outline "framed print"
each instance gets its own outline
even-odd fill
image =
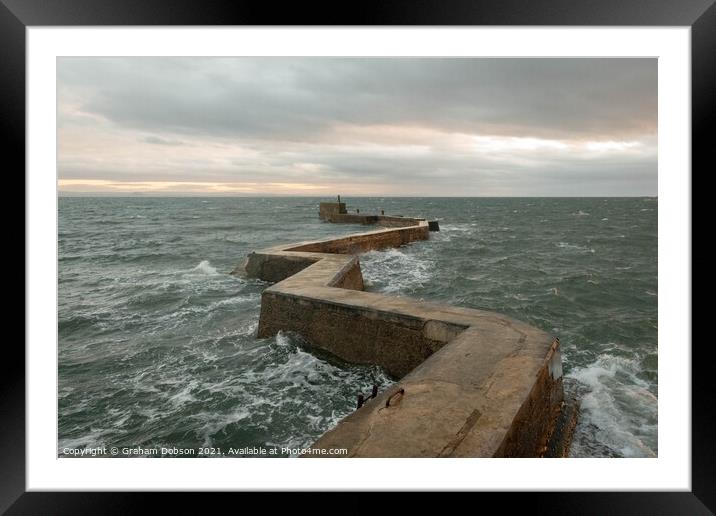
[[[85,491],[528,491],[520,501],[551,504],[557,511],[601,513],[605,510],[707,513],[714,508],[712,459],[704,345],[691,338],[691,168],[704,160],[713,93],[714,7],[708,2],[631,2],[616,4],[530,3],[529,8],[504,3],[402,4],[375,6],[353,20],[326,10],[270,11],[250,3],[199,7],[191,2],[138,7],[122,2],[36,4],[6,1],[2,8],[3,115],[10,145],[26,175],[26,351],[7,363],[3,383],[3,506],[9,513],[131,511],[142,503],[139,493],[92,494]]]

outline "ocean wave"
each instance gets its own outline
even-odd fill
[[[197,273],[205,275],[211,276],[220,275],[216,268],[212,266],[208,260],[203,260],[195,267],[190,271]]]
[[[222,307],[229,306],[233,306],[240,305],[253,302],[257,302],[260,300],[260,296],[259,292],[254,294],[243,295],[235,296],[220,300],[210,304],[206,309],[206,311],[212,311]]]
[[[85,449],[100,446],[105,442],[104,437],[107,433],[106,429],[95,429],[93,428],[78,437],[72,438],[62,438],[58,440],[58,456],[63,456],[67,455],[62,451],[67,448],[72,449]]]
[[[576,251],[579,251],[591,253],[595,253],[594,249],[586,246],[571,244],[564,242],[559,242],[555,245],[559,248]]]
[[[166,326],[167,323],[174,325],[178,323],[195,323],[203,321],[204,317],[219,316],[232,309],[242,306],[258,305],[261,296],[257,293],[255,294],[239,295],[223,299],[206,304],[202,299],[202,294],[198,295],[196,300],[191,296],[184,297],[179,306],[165,305],[158,307],[163,309],[163,313],[149,313],[145,315],[146,323],[153,322],[154,325],[161,326]]]
[[[192,393],[196,388],[199,382],[195,379],[190,381],[177,392],[171,395],[168,399],[169,402],[176,407],[179,407],[187,403],[197,401],[197,399]]]
[[[474,231],[473,224],[448,224],[444,225],[441,225],[440,229],[440,233],[445,232],[449,233],[452,232],[469,232]]]
[[[227,427],[251,417],[252,413],[247,407],[238,407],[230,412],[200,412],[189,417],[194,420],[198,420],[200,426],[194,431],[200,439],[203,447],[210,447],[214,446],[214,437],[220,432],[224,432]]]
[[[330,428],[353,410],[354,397],[360,389],[367,390],[373,383],[385,387],[393,382],[379,368],[364,366],[343,366],[329,362],[302,347],[308,344],[299,337],[290,333],[279,332],[276,336],[259,342],[258,353],[240,353],[244,360],[250,357],[251,367],[238,368],[233,375],[214,382],[189,383],[171,391],[168,412],[180,411],[182,404],[201,400],[206,409],[189,416],[189,426],[204,446],[224,446],[238,432],[248,432],[262,436],[271,426],[275,419],[291,423],[273,436],[270,444],[278,446],[301,447],[309,445],[316,437]],[[221,399],[221,404],[209,403],[208,399]]]
[[[565,376],[578,381],[582,388],[580,424],[583,428],[591,428],[591,432],[580,432],[583,438],[577,440],[572,451],[572,456],[595,456],[588,436],[597,441],[600,446],[606,446],[613,451],[616,456],[629,457],[654,457],[657,453],[656,441],[657,435],[655,431],[657,418],[658,404],[657,396],[650,391],[650,385],[638,376],[642,369],[640,359],[603,354],[588,366],[575,369]]]
[[[61,315],[58,319],[58,330],[59,334],[69,336],[71,333],[86,329],[94,328],[102,320],[100,314],[88,314],[76,312],[70,315]]]
[[[383,251],[371,251],[361,256],[361,267],[364,281],[370,290],[387,293],[410,292],[423,287],[431,278],[433,274],[434,264],[431,260],[427,260],[413,254],[405,253],[398,249],[390,249]]]

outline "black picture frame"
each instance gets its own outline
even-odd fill
[[[283,3],[279,6],[265,1],[204,2],[185,0],[0,0],[0,126],[3,130],[4,163],[25,171],[25,29],[30,26],[175,25],[434,25],[665,26],[691,26],[692,118],[692,171],[699,167],[703,175],[714,168],[707,156],[711,146],[707,136],[714,125],[716,78],[716,11],[713,0],[401,0],[365,1],[353,4]],[[495,498],[506,511],[522,504],[535,512],[595,514],[645,513],[652,514],[710,514],[716,510],[716,456],[709,416],[715,411],[708,340],[678,343],[692,348],[692,492],[627,492],[483,494]],[[7,339],[2,364],[0,407],[0,510],[12,514],[124,514],[146,510],[148,498],[160,498],[165,511],[171,510],[166,503],[176,503],[182,513],[190,510],[194,504],[206,511],[206,505],[185,493],[166,494],[130,493],[25,493],[25,353],[16,340]],[[25,269],[25,278],[33,272]]]

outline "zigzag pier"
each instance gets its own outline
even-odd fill
[[[399,246],[428,239],[431,225],[437,230],[437,225],[423,219],[398,216],[348,214],[340,200],[336,203],[320,203],[319,216],[329,222],[369,224],[381,228],[338,238],[289,244],[251,253],[244,264],[245,275],[275,283],[263,291],[258,338],[270,337],[281,331],[296,332],[313,346],[354,364],[376,364],[400,381],[386,390],[375,394],[312,444],[313,449],[347,448],[350,457],[566,457],[579,410],[576,402],[565,400],[558,338],[539,329],[502,314],[421,301],[364,291],[359,255],[364,252]]]

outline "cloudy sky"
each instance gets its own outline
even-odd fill
[[[657,195],[657,61],[653,59],[554,59],[258,58],[129,58],[58,58],[58,174],[61,193],[275,195],[556,196]]]

